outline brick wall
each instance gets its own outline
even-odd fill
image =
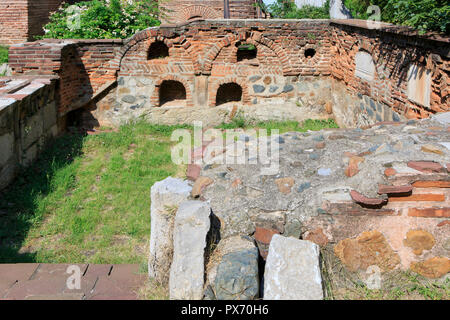
[[[332,110],[342,125],[369,125],[379,121],[399,121],[406,118],[426,117],[433,113],[450,110],[448,95],[449,71],[449,38],[433,39],[402,33],[397,26],[391,30],[371,30],[352,21],[339,22],[324,20],[207,20],[147,29],[124,41],[118,40],[63,41],[49,40],[13,46],[10,51],[11,66],[16,74],[55,74],[60,77],[61,115],[80,107],[118,79],[118,89],[109,96],[105,108],[111,109],[113,104],[117,114],[127,113],[134,114],[137,109],[146,110],[159,106],[159,87],[164,80],[173,80],[182,83],[186,90],[186,106],[216,106],[216,92],[222,84],[235,83],[242,87],[242,104],[250,105],[273,104],[276,99],[295,105],[307,103],[314,110]],[[408,66],[416,62],[430,69],[430,107],[418,104],[408,97]],[[356,54],[362,50],[367,53],[368,59],[373,59],[374,79],[367,80],[356,76]],[[149,47],[157,41],[168,47],[169,57],[149,59]],[[243,44],[254,46],[257,51],[255,59],[237,61],[238,47]],[[318,88],[323,89],[323,95],[313,92]],[[315,84],[306,82],[312,79],[321,80]],[[326,81],[333,81],[332,89]],[[289,110],[295,113],[299,110]]]
[[[176,23],[185,22],[193,18],[210,19],[221,19],[226,18],[224,9],[225,1],[223,0],[213,0],[209,1],[201,0],[168,0],[161,5],[163,15],[162,13],[161,20],[165,23]],[[249,19],[264,18],[263,13],[254,4],[260,1],[250,0],[228,0],[228,6],[229,14],[228,18],[235,19]]]
[[[48,23],[50,14],[58,9],[63,2],[77,2],[75,1],[51,0],[28,0],[28,39],[32,40],[35,36],[44,34],[43,26]]]
[[[449,88],[450,80],[450,71],[449,38],[436,37],[432,38],[423,38],[413,32],[406,32],[403,28],[382,24],[379,29],[369,29],[365,21],[354,21],[332,22],[332,54],[334,58],[331,65],[332,74],[334,78],[344,82],[348,89],[354,92],[371,97],[375,102],[379,102],[390,107],[399,114],[411,119],[427,117],[431,114],[450,110],[450,92]],[[424,91],[430,98],[429,106],[419,104],[408,96],[408,71],[411,64],[416,64],[431,73],[431,87]],[[371,55],[375,66],[374,80],[369,81],[365,80],[355,76],[355,56],[361,50]]]
[[[27,41],[28,39],[28,0],[2,0],[0,3],[0,44],[8,44]]]
[[[122,46],[123,40],[46,40],[10,46],[10,65],[16,74],[33,75],[57,75],[60,80],[58,93],[60,102],[59,111],[61,116],[72,110],[81,107],[95,97],[95,93],[103,86],[115,80],[116,68],[111,67],[110,61],[116,56],[116,51]]]
[[[410,268],[421,275],[431,278],[439,278],[448,272],[448,262],[447,255],[448,227],[450,215],[450,195],[449,164],[427,161],[395,162],[396,168],[381,168],[387,183],[378,186],[373,194],[378,194],[377,198],[368,198],[353,189],[349,200],[325,200],[318,216],[304,224],[304,238],[325,247],[328,241],[335,243],[334,252],[351,271],[364,270],[370,265],[377,264],[385,271],[393,269],[398,265],[402,269]],[[377,263],[373,263],[377,258],[370,252],[377,252],[381,258]],[[441,135],[446,134],[434,128]],[[444,270],[441,275],[439,267]],[[384,200],[379,196],[384,194]],[[427,246],[427,241],[432,244]],[[378,169],[374,167],[374,172]]]
[[[167,77],[179,78],[198,95],[204,90],[209,90],[201,94],[209,97],[208,101],[203,101],[201,104],[215,105],[215,96],[218,88],[222,83],[235,82],[242,86],[244,94],[244,103],[250,104],[251,96],[254,96],[253,89],[248,83],[248,79],[251,75],[266,78],[266,82],[283,81],[284,77],[301,76],[326,76],[330,74],[329,65],[330,59],[328,22],[324,21],[297,22],[271,21],[266,20],[252,21],[251,25],[244,21],[228,20],[226,24],[223,20],[209,20],[171,28],[154,29],[143,32],[136,42],[132,41],[122,59],[119,77],[145,77],[157,83]],[[169,58],[147,60],[149,47],[156,41],[163,41],[169,49]],[[253,44],[257,50],[257,57],[251,60],[237,61],[238,44]],[[195,86],[196,75],[208,75],[208,85],[204,87]],[[317,54],[312,58],[305,58],[306,48],[314,48]],[[151,99],[152,105],[158,105],[158,93],[156,89]],[[193,96],[187,105],[199,104],[198,99]]]
[[[255,2],[257,1],[251,0],[231,0],[229,1],[230,11],[230,18],[233,19],[253,19],[258,18],[257,8],[255,6]]]
[[[44,34],[43,27],[49,20],[50,13],[56,11],[63,2],[68,3],[74,3],[82,0],[5,0],[0,1],[0,44],[13,44],[33,40],[35,36]]]

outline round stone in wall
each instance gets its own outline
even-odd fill
[[[122,101],[127,103],[131,103],[130,104],[135,102],[136,101],[136,97],[131,95],[127,95],[123,97],[122,96]]]
[[[261,85],[253,85],[253,89],[255,93],[261,93],[265,91],[265,87]]]

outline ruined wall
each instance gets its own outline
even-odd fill
[[[449,246],[450,210],[450,159],[449,146],[446,142],[450,137],[448,113],[426,119],[391,123],[380,123],[364,130],[359,128],[328,130],[304,133],[292,132],[272,137],[271,145],[275,142],[279,153],[272,161],[271,171],[255,154],[234,151],[239,142],[224,145],[222,141],[206,141],[211,137],[204,135],[202,146],[194,149],[193,158],[186,171],[188,179],[194,181],[192,195],[208,202],[219,222],[221,240],[237,236],[250,236],[255,240],[263,259],[273,254],[272,237],[276,234],[314,242],[320,246],[326,269],[322,275],[338,281],[330,284],[339,288],[348,284],[339,282],[340,272],[345,270],[345,278],[366,280],[376,266],[381,272],[382,280],[388,282],[389,272],[409,269],[423,276],[438,279],[450,272]],[[250,130],[240,132],[240,141],[248,141],[240,150],[268,144],[267,140],[258,141]],[[239,154],[244,154],[248,161],[238,162]],[[352,272],[361,273],[354,278]]]
[[[228,9],[225,9],[226,0],[213,0],[209,1],[201,0],[168,0],[159,5],[162,13],[160,18],[163,23],[177,23],[189,21],[195,19],[222,19],[226,18],[237,19],[247,19],[264,18],[264,14],[255,4],[261,1],[257,0],[228,0]]]
[[[404,34],[401,28],[384,24],[382,29],[373,29],[353,21],[338,22],[327,20],[203,20],[146,29],[127,40],[103,40],[73,41],[49,40],[13,46],[11,50],[11,66],[16,74],[52,74],[60,77],[61,115],[87,105],[86,110],[99,124],[116,126],[140,116],[154,122],[171,124],[202,119],[209,124],[221,123],[240,113],[247,117],[262,120],[298,120],[334,117],[340,126],[368,126],[381,121],[396,121],[426,117],[433,113],[450,110],[448,96],[449,38],[424,38],[414,34]]]
[[[49,20],[49,16],[51,12],[56,11],[63,1],[64,0],[3,0],[0,4],[0,44],[11,44],[33,40],[35,36],[44,34],[43,27]],[[64,1],[67,2],[78,2],[75,0],[70,1]]]
[[[117,65],[112,62],[123,44],[122,40],[45,40],[10,46],[9,64],[16,74],[31,75],[53,75],[59,77],[59,88],[57,94],[59,98],[59,112],[60,116],[83,106],[95,97],[95,93],[104,86],[108,86],[111,82],[115,82]]]
[[[331,63],[332,77],[344,83],[349,90],[355,94],[365,95],[373,99],[372,106],[378,103],[390,108],[398,114],[410,119],[424,118],[436,113],[450,110],[450,92],[448,88],[450,81],[449,73],[450,69],[449,39],[440,37],[428,38],[421,38],[416,33],[404,32],[404,28],[380,23],[379,29],[370,28],[365,21],[357,20],[340,22],[336,21],[331,22],[332,30],[332,54],[334,58]],[[363,108],[370,107],[367,102]],[[374,108],[374,114],[378,111]]]
[[[71,3],[78,2],[74,0],[69,1],[65,0],[28,0],[28,39],[32,40],[35,36],[44,34],[43,26],[48,23],[50,14],[55,11],[60,7],[62,3]]]
[[[27,41],[28,39],[28,16],[27,12],[28,8],[28,0],[4,0],[0,2],[0,44],[8,44]]]
[[[176,23],[183,22],[198,18],[207,19],[224,19],[224,0],[218,0],[207,1],[199,0],[187,0],[183,1],[175,0],[169,0],[160,4],[162,14],[160,18],[163,23]]]
[[[36,159],[38,154],[50,139],[58,134],[57,100],[56,87],[56,80],[47,78],[25,79],[17,79],[0,78],[0,186],[0,190],[7,186],[14,178],[18,171],[20,166],[26,166]]]
[[[320,80],[315,85],[315,90],[324,89],[321,96],[320,92],[304,92],[303,81],[315,81],[326,77],[330,74],[329,67],[328,21],[277,21],[258,20],[246,21],[241,20],[215,21],[211,20],[195,22],[170,28],[153,28],[141,33],[127,43],[118,74],[118,87],[97,104],[96,116],[116,126],[118,122],[145,115],[152,121],[168,123],[175,123],[181,121],[192,122],[196,116],[214,123],[221,123],[232,111],[234,101],[239,105],[256,105],[258,109],[245,109],[249,116],[263,120],[274,117],[280,120],[288,119],[293,116],[302,121],[306,115],[325,118],[326,92],[331,86]],[[182,101],[175,101],[170,105],[164,105],[161,110],[161,86],[168,81],[180,82],[186,90],[186,99]],[[155,58],[150,58],[157,43],[166,46],[168,55]],[[243,46],[253,46],[255,52],[253,56],[245,53],[241,60],[237,48]],[[240,99],[232,99],[233,91],[227,91],[227,85],[236,85],[242,93]],[[307,57],[305,53],[309,49],[313,50],[313,57]],[[308,110],[300,108],[312,108],[312,113]]]

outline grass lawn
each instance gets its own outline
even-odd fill
[[[142,123],[123,127],[118,132],[104,133],[96,136],[66,135],[56,140],[35,164],[23,172],[13,185],[0,196],[0,210],[4,213],[0,217],[0,262],[33,262],[66,263],[86,262],[95,263],[140,263],[146,260],[147,246],[150,230],[150,188],[155,182],[170,176],[184,175],[182,169],[172,163],[170,157],[170,137],[173,127],[155,126]]]
[[[170,176],[185,177],[185,167],[172,164],[170,148],[175,143],[170,141],[170,136],[175,127],[153,125],[140,122],[135,124],[123,126],[116,132],[102,133],[98,135],[90,136],[67,134],[55,140],[32,167],[25,169],[11,186],[0,194],[0,263],[34,262],[49,263],[132,263],[146,264],[150,231],[150,189],[153,184]],[[305,131],[309,129],[319,130],[323,128],[335,126],[334,122],[324,121],[307,121],[303,126],[295,122],[272,122],[255,124],[258,128],[277,128],[281,131]]]
[[[225,123],[216,127],[219,129],[230,129],[251,128],[264,129],[268,130],[269,135],[271,129],[278,129],[281,133],[297,131],[298,132],[307,132],[308,130],[317,131],[326,128],[339,128],[335,121],[333,119],[323,120],[314,120],[310,119],[306,120],[302,123],[295,121],[269,121],[261,122],[249,120],[245,119],[243,116],[239,115],[234,117],[230,123]]]
[[[8,47],[0,46],[0,65],[4,63],[7,63],[8,61]]]

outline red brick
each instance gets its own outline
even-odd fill
[[[330,203],[324,206],[324,210],[329,214],[338,215],[361,216],[392,216],[398,213],[393,209],[372,209],[364,208],[359,205],[355,203]]]
[[[324,149],[326,145],[325,142],[320,142],[316,144],[315,147],[317,149]]]
[[[408,212],[408,215],[414,217],[423,217],[444,218],[449,218],[450,216],[450,208],[428,208],[422,209],[414,208],[410,208]]]
[[[396,173],[397,173],[395,169],[391,168],[387,168],[384,173],[386,175],[384,176],[390,177],[396,175]]]
[[[450,225],[450,220],[446,220],[441,222],[436,226],[438,227],[442,227],[446,225]]]
[[[255,227],[256,231],[255,230],[254,236],[255,240],[263,244],[269,245],[271,241],[273,236],[276,234],[280,234],[281,233],[277,230],[273,229],[268,229],[259,227]]]
[[[359,168],[358,167],[359,163],[363,162],[364,160],[365,159],[360,156],[353,156],[349,159],[349,163],[348,166],[345,171],[345,173],[347,177],[352,177],[358,173],[359,172]]]
[[[378,195],[379,194],[401,194],[408,193],[412,192],[413,187],[411,185],[395,186],[379,185]]]
[[[438,173],[445,172],[444,167],[440,164],[435,162],[427,161],[411,161],[407,163],[409,167],[422,172],[427,173]]]
[[[417,181],[412,184],[412,186],[418,188],[450,188],[450,181]]]
[[[389,202],[396,202],[415,201],[439,201],[437,202],[445,201],[445,195],[441,194],[413,194],[413,195],[402,197],[389,197]]]
[[[329,241],[328,237],[324,234],[322,229],[321,228],[317,228],[317,229],[310,231],[307,234],[303,239],[306,240],[313,242],[322,247],[326,246],[327,245]]]
[[[357,203],[364,204],[362,205],[376,206],[380,205],[385,204],[387,203],[387,199],[377,198],[369,198],[363,195],[357,191],[353,190],[350,193],[351,196],[353,200]]]
[[[188,180],[195,181],[200,176],[201,168],[199,165],[193,164],[188,164],[187,169],[186,175]]]
[[[232,183],[232,187],[235,188],[236,188],[243,183],[242,182],[240,179],[235,179]]]

